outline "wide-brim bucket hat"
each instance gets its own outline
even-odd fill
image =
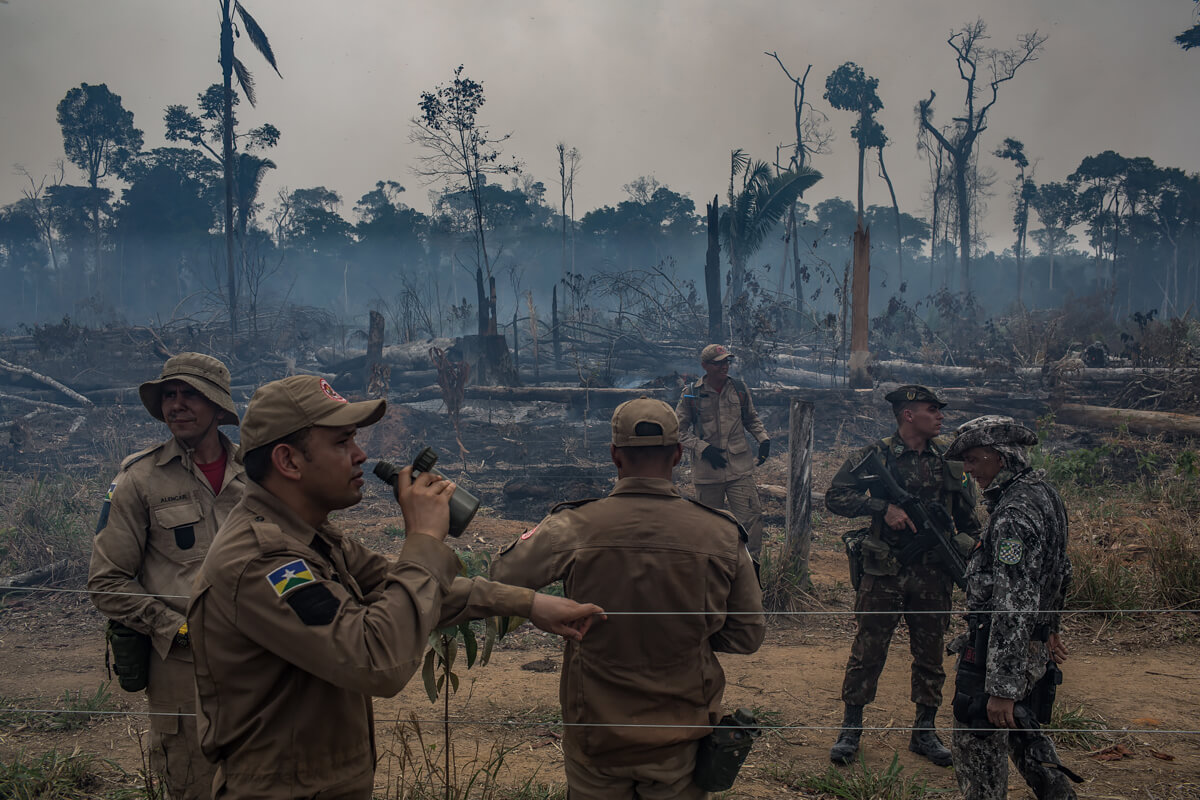
[[[194,388],[219,408],[217,425],[238,425],[239,419],[231,394],[231,378],[229,369],[218,359],[201,353],[187,352],[172,357],[166,361],[159,378],[141,384],[138,391],[142,402],[152,417],[165,422],[162,411],[162,385],[169,381],[179,380]]]

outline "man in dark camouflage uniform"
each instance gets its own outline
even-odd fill
[[[939,439],[945,403],[923,386],[905,385],[886,395],[899,425],[896,434],[869,445],[842,465],[824,499],[829,511],[847,517],[871,516],[871,525],[860,543],[862,577],[856,589],[857,631],[845,673],[841,696],[845,706],[842,729],[829,757],[836,763],[850,763],[857,752],[862,730],[863,707],[874,699],[893,633],[903,614],[909,630],[912,657],[911,698],[917,708],[909,749],[944,767],[951,765],[951,753],[936,736],[934,719],[941,703],[945,672],[942,665],[945,629],[950,608],[952,580],[940,567],[932,551],[904,567],[896,555],[917,529],[904,510],[889,501],[874,482],[860,477],[859,468],[872,451],[877,453],[902,487],[929,505],[941,505],[951,514],[957,530],[956,543],[963,552],[969,551],[979,530],[973,483],[965,476],[959,463],[945,459],[946,442]]]
[[[1039,800],[1065,800],[1076,796],[1067,778],[1075,775],[1063,767],[1048,736],[1036,729],[1036,715],[1048,722],[1052,696],[1044,692],[1062,679],[1056,667],[1068,654],[1059,637],[1059,618],[1072,572],[1066,550],[1068,519],[1062,500],[1040,471],[1030,469],[1025,448],[1038,442],[1035,432],[1007,417],[985,416],[961,425],[946,457],[962,459],[965,470],[979,482],[990,516],[979,546],[968,561],[967,596],[971,632],[953,642],[950,649],[960,653],[954,703],[957,724],[952,742],[957,781],[967,800],[1001,800],[1007,796],[1009,755]]]

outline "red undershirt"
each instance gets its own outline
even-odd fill
[[[219,494],[221,489],[226,465],[227,455],[223,449],[222,454],[218,460],[207,464],[196,463],[196,465],[203,473],[212,487],[215,494]]]

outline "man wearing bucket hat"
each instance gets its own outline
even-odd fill
[[[728,507],[747,533],[750,553],[757,562],[762,543],[762,509],[757,487],[752,475],[754,467],[763,464],[770,452],[770,439],[756,411],[748,388],[744,382],[728,375],[734,356],[724,345],[710,343],[701,350],[700,359],[705,375],[685,389],[676,408],[682,445],[693,452],[693,483],[697,498],[703,503],[714,508]],[[758,443],[756,459],[747,443],[747,433]]]
[[[201,753],[193,719],[195,698],[192,657],[184,613],[191,585],[222,521],[240,499],[245,483],[242,465],[236,461],[237,446],[217,430],[219,425],[237,425],[238,418],[230,392],[230,372],[218,359],[198,353],[182,353],[167,360],[159,378],[140,385],[139,396],[150,415],[166,424],[173,437],[126,458],[107,492],[93,544],[88,583],[94,605],[111,620],[110,631],[129,638],[149,637],[140,665],[131,668],[142,677],[135,684],[145,685],[149,700],[151,765],[173,799],[209,797],[213,770]],[[118,658],[119,675],[128,667]]]
[[[1062,500],[1040,470],[1031,470],[1026,449],[1039,441],[1033,431],[1009,417],[988,415],[961,425],[946,457],[960,459],[981,488],[990,515],[978,548],[972,553],[967,570],[968,635],[958,637],[949,648],[959,654],[953,707],[957,723],[952,742],[957,780],[966,800],[1000,800],[1007,796],[1009,756],[1039,800],[1068,800],[1077,797],[1069,781],[1079,779],[1061,763],[1050,739],[1036,728],[1049,721],[1056,685],[1063,680],[1057,666],[1068,654],[1059,636],[1059,619],[1072,573],[1066,550],[1069,519]]]
[[[843,727],[830,753],[831,761],[844,764],[852,762],[860,744],[864,706],[873,701],[893,633],[903,615],[909,630],[912,657],[911,698],[917,708],[909,748],[940,766],[950,766],[952,755],[936,735],[935,722],[945,680],[943,647],[953,583],[938,564],[936,553],[929,551],[906,564],[900,561],[900,552],[917,529],[907,514],[881,491],[879,483],[861,469],[874,452],[903,489],[927,504],[944,507],[957,531],[954,542],[965,557],[980,529],[975,513],[975,488],[958,462],[946,458],[947,441],[939,438],[945,404],[927,387],[904,384],[886,395],[898,424],[894,435],[872,443],[842,464],[825,496],[827,510],[845,517],[871,516],[870,528],[847,538],[854,576],[862,573],[856,588],[855,607],[857,628],[842,686],[844,709]]]
[[[671,479],[682,453],[677,415],[662,401],[645,397],[622,403],[613,413],[611,455],[619,479],[607,498],[560,503],[538,524],[493,558],[491,576],[498,580],[536,588],[563,579],[566,596],[623,611],[660,613],[613,617],[581,642],[567,641],[562,670],[561,691],[567,781],[571,800],[623,800],[638,797],[703,798],[709,795],[693,781],[698,743],[720,719],[725,676],[714,652],[753,653],[765,637],[761,594],[743,532],[730,515],[682,497]]]
[[[323,378],[301,375],[265,384],[252,397],[242,425],[242,452],[249,483],[241,503],[229,514],[194,583],[188,618],[195,653],[198,725],[204,754],[218,766],[212,795],[226,799],[322,797],[370,799],[374,786],[375,746],[371,696],[395,695],[420,666],[429,635],[436,628],[490,615],[518,615],[563,636],[581,638],[600,608],[485,580],[456,577],[461,564],[445,543],[454,484],[427,471],[413,479],[410,466],[401,471],[395,488],[407,531],[402,551],[394,562],[366,548],[329,521],[329,513],[360,502],[365,454],[356,442],[357,429],[377,422],[385,412],[385,400],[348,403]]]

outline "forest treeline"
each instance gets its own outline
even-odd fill
[[[1038,181],[1035,155],[1011,137],[985,147],[982,135],[1002,87],[1038,55],[1046,39],[1030,33],[1009,50],[986,48],[986,25],[978,20],[948,39],[964,83],[963,116],[935,108],[933,94],[918,103],[917,149],[931,166],[923,209],[911,209],[862,203],[863,169],[876,166],[892,191],[883,156],[897,138],[876,121],[879,82],[850,62],[831,72],[821,88],[774,57],[795,90],[796,138],[766,163],[736,149],[730,155],[730,183],[699,203],[652,176],[587,176],[594,181],[626,180],[622,202],[588,210],[575,209],[574,184],[587,155],[565,143],[558,145],[558,175],[534,176],[514,157],[508,135],[493,135],[480,118],[484,86],[456,70],[451,81],[415,98],[410,138],[424,153],[410,184],[388,174],[350,198],[323,186],[281,190],[272,198],[260,193],[282,131],[273,125],[238,126],[237,107],[254,83],[234,69],[240,90],[214,83],[189,104],[170,105],[157,122],[169,146],[146,148],[140,124],[108,85],[83,83],[68,90],[56,108],[66,157],[50,175],[27,171],[24,195],[0,207],[0,310],[9,324],[52,322],[66,316],[90,324],[157,319],[223,308],[248,317],[285,303],[313,305],[352,319],[371,307],[389,307],[400,339],[485,331],[491,278],[497,297],[491,324],[517,324],[557,301],[565,315],[619,309],[630,286],[673,293],[696,310],[706,305],[705,261],[714,237],[723,251],[720,286],[728,309],[787,308],[791,319],[829,327],[844,321],[852,236],[859,219],[871,230],[871,307],[874,312],[945,293],[972,297],[982,313],[1061,306],[1071,297],[1100,296],[1115,320],[1152,309],[1163,318],[1188,314],[1200,295],[1200,175],[1134,154],[1086,153],[1061,181]],[[859,198],[804,202],[836,126],[852,120],[859,161]],[[983,239],[983,218],[991,213],[1012,217],[1010,243]],[[408,198],[429,186],[429,214],[412,207]]]

